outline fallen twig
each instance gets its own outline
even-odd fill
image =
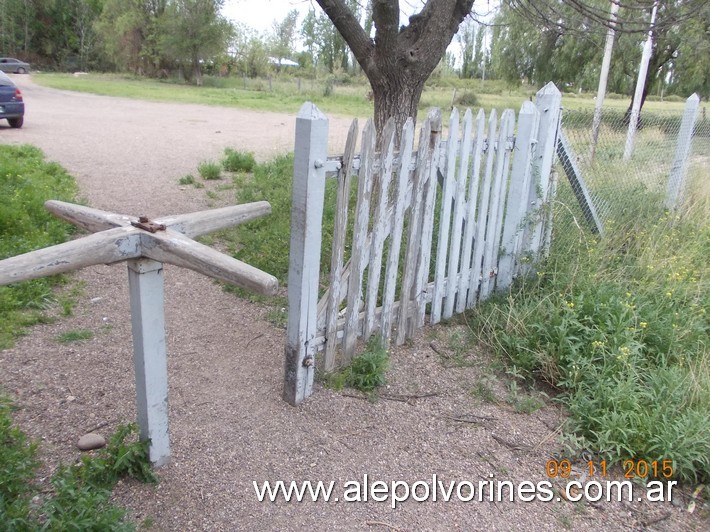
[[[441,416],[442,418],[457,422],[477,424],[486,421],[494,421],[496,418],[488,416],[480,416],[472,414],[468,414],[456,417],[443,414]]]
[[[667,519],[672,515],[672,512],[668,511],[667,511],[659,517],[647,520],[640,523],[641,528],[645,528],[650,526],[651,525],[658,523]]]
[[[388,528],[391,530],[397,531],[402,530],[397,527],[388,523],[380,521],[366,521],[365,525],[370,526],[383,526]]]
[[[85,430],[85,433],[90,433],[105,427],[108,426],[109,422],[107,421],[103,421],[90,428]]]
[[[495,435],[496,434],[491,434],[491,436],[494,440],[503,445],[514,451],[527,450],[529,449],[529,446],[521,446],[508,441]]]
[[[379,397],[383,399],[394,401],[404,402],[410,404],[414,404],[417,399],[438,396],[440,392],[429,392],[431,393],[413,394],[381,394]]]

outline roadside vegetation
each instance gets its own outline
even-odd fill
[[[710,228],[707,223],[707,196],[679,212],[658,213],[659,198],[635,190],[623,195],[629,202],[623,214],[608,223],[606,238],[594,238],[585,231],[573,229],[572,210],[561,213],[555,227],[565,229],[554,236],[549,259],[536,267],[533,275],[517,283],[510,291],[486,302],[471,314],[472,332],[497,353],[515,373],[527,381],[542,380],[560,393],[556,399],[565,406],[569,414],[564,440],[573,457],[584,451],[616,464],[628,459],[655,461],[672,460],[674,476],[686,482],[705,483],[710,479],[710,448],[707,407],[710,402],[710,359],[708,355],[710,280],[707,258],[710,253]],[[563,190],[559,199],[564,203],[567,190]]]
[[[6,258],[63,242],[69,239],[74,230],[72,226],[51,215],[44,207],[44,202],[49,199],[73,201],[78,191],[74,180],[59,164],[46,161],[41,151],[31,146],[14,146],[0,145],[0,235],[0,260]],[[61,275],[0,287],[0,349],[10,347],[17,336],[23,334],[27,326],[51,319],[45,311],[55,300],[52,289],[66,281]],[[71,308],[71,301],[64,301],[62,307],[64,312]]]
[[[175,80],[157,80],[117,74],[89,74],[76,77],[69,74],[43,73],[32,75],[36,82],[53,88],[113,96],[119,96],[147,100],[202,104],[295,114],[305,101],[313,101],[323,112],[352,117],[365,117],[373,115],[373,103],[368,97],[370,89],[364,77],[353,76],[334,81],[329,78],[302,80],[292,75],[283,74],[264,79],[225,78],[205,76],[203,87],[197,87]],[[419,105],[420,113],[433,106],[448,111],[452,106],[477,108],[481,106],[484,110],[510,108],[519,109],[523,101],[533,97],[540,86],[512,86],[503,81],[448,78],[429,79]],[[671,111],[683,112],[684,99],[672,96],[661,101],[651,96],[643,108],[648,112]],[[592,94],[579,94],[571,92],[563,94],[563,104],[566,109],[593,110],[595,102]],[[606,97],[605,108],[623,113],[629,105],[629,97],[611,94]],[[328,92],[323,89],[327,86],[332,87]]]
[[[73,465],[61,465],[51,477],[51,489],[42,489],[35,481],[36,472],[40,465],[37,456],[39,443],[30,441],[20,429],[13,425],[11,413],[14,406],[7,397],[0,395],[0,494],[0,521],[4,530],[13,531],[38,530],[101,530],[126,531],[135,530],[136,526],[126,519],[127,511],[110,503],[111,491],[120,478],[134,478],[143,482],[156,483],[157,479],[150,466],[146,442],[137,442],[135,425],[123,425],[118,427],[105,448],[90,454],[84,454],[79,462]]]

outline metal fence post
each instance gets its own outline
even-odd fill
[[[134,354],[133,358],[136,383],[137,414],[141,440],[150,440],[149,454],[151,463],[158,467],[168,462],[170,457],[168,422],[168,392],[165,329],[163,306],[164,296],[163,263],[150,259],[141,258],[128,260],[129,286]]]
[[[313,344],[316,328],[323,207],[325,190],[325,165],[327,158],[328,132],[328,120],[313,103],[307,102],[301,108],[296,119],[289,268],[288,283],[288,300],[289,304],[283,399],[295,406],[311,395],[315,368],[314,363],[315,348]]]
[[[666,198],[665,203],[666,208],[675,209],[682,200],[685,191],[688,166],[688,159],[692,143],[693,133],[696,120],[698,113],[700,100],[697,94],[693,93],[686,101],[686,105],[678,135],[675,154],[668,181]]]

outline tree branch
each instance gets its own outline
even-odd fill
[[[347,43],[361,67],[362,67],[366,74],[372,70],[371,55],[374,45],[370,38],[365,32],[357,19],[348,7],[343,0],[316,0],[319,5],[323,10]]]

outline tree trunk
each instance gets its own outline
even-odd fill
[[[345,0],[316,0],[347,43],[371,84],[375,105],[375,123],[379,138],[387,120],[394,116],[399,132],[407,117],[416,118],[418,104],[426,81],[440,61],[463,19],[471,12],[473,0],[426,0],[419,12],[409,17],[409,25],[400,24],[400,2],[396,0],[373,0],[368,4],[371,8],[372,20],[376,29],[374,39],[365,30]],[[369,21],[364,25],[369,29]]]
[[[412,79],[396,71],[387,71],[383,75],[371,80],[374,102],[374,121],[378,135],[378,139],[387,121],[391,116],[395,120],[397,135],[401,134],[402,127],[410,116],[416,121],[418,103],[419,103],[424,85],[425,79]]]

